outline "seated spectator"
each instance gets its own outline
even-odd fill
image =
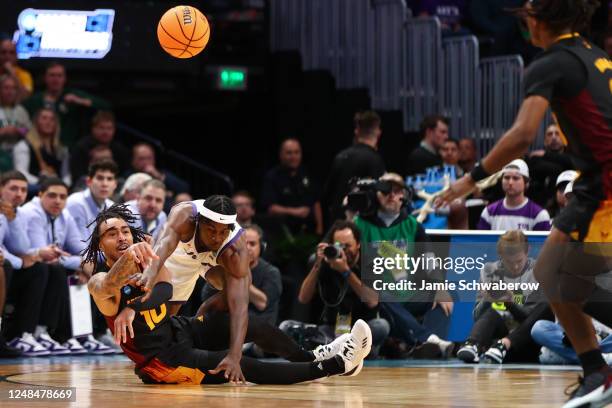
[[[60,140],[63,145],[71,149],[85,132],[82,126],[83,119],[98,110],[108,110],[111,106],[105,101],[81,90],[65,87],[67,79],[66,72],[64,65],[58,62],[52,62],[46,67],[44,78],[45,87],[44,91],[35,92],[31,97],[24,101],[24,105],[31,116],[43,108],[50,108],[58,115],[60,122]],[[73,173],[73,178],[79,175]]]
[[[323,221],[318,189],[302,164],[302,150],[298,139],[287,139],[281,143],[279,154],[279,165],[268,171],[264,177],[262,188],[261,201],[262,208],[271,216],[280,217],[294,235],[306,232],[313,232],[319,235],[323,235]]]
[[[551,226],[549,213],[524,195],[529,185],[529,169],[526,163],[520,159],[516,159],[503,168],[502,187],[506,197],[489,205],[483,211],[476,229],[485,230],[508,230],[549,231]]]
[[[531,336],[536,343],[541,346],[539,361],[543,364],[550,364],[561,365],[566,364],[579,365],[580,361],[562,327],[559,323],[546,320],[539,320],[534,325],[531,331]],[[593,319],[592,321],[598,338],[602,339],[599,343],[599,347],[606,362],[612,366],[612,329]]]
[[[531,152],[527,161],[533,181],[531,188],[534,193],[531,198],[539,204],[546,205],[548,199],[554,195],[555,186],[554,183],[559,174],[563,171],[574,168],[570,155],[564,152],[565,147],[562,141],[561,132],[557,125],[552,124],[546,129],[544,140],[544,149]]]
[[[380,116],[373,111],[356,112],[354,119],[354,144],[336,155],[322,194],[322,200],[329,216],[331,221],[345,218],[343,201],[350,189],[349,181],[356,178],[370,178],[377,179],[385,173],[385,164],[378,150],[378,145],[382,133]]]
[[[249,265],[252,275],[252,280],[249,290],[249,314],[253,316],[258,316],[272,325],[276,327],[278,316],[280,299],[282,291],[281,275],[279,269],[260,257],[265,248],[263,233],[260,227],[254,224],[245,227],[245,236]]]
[[[6,311],[14,311],[16,300],[13,295],[16,290],[10,291],[14,269],[19,275],[23,269],[30,268],[34,262],[34,257],[25,255],[30,246],[29,240],[26,233],[26,226],[22,211],[18,207],[25,202],[27,194],[27,182],[23,174],[13,171],[9,171],[4,174],[0,180],[0,184],[2,188],[1,194],[0,211],[0,327],[0,358],[17,357],[22,354],[20,349],[7,345],[3,333],[11,330],[11,318],[17,317],[12,313],[7,314],[11,317],[2,324],[2,313],[5,309],[5,304],[9,305]],[[26,295],[24,301],[32,300]],[[21,283],[21,275],[16,281]],[[24,274],[28,274],[27,270]]]
[[[478,293],[478,302],[473,312],[475,323],[467,340],[457,352],[457,357],[467,363],[479,363],[482,354],[482,361],[490,363],[515,362],[538,362],[539,347],[531,338],[531,330],[536,321],[543,319],[552,320],[554,316],[541,291],[524,289],[515,293],[508,291],[490,291]],[[529,247],[526,236],[520,230],[512,230],[502,235],[497,242],[497,252],[500,257],[499,261],[486,263],[481,271],[480,282],[530,283],[537,284],[533,271],[535,260],[528,257]]]
[[[439,115],[432,115],[425,118],[420,125],[420,129],[422,140],[419,146],[410,153],[406,162],[408,167],[404,170],[406,175],[410,175],[424,173],[427,167],[439,166],[443,163],[439,151],[448,138],[449,130],[449,123],[447,118]]]
[[[421,16],[436,16],[440,21],[443,36],[444,35],[466,35],[470,31],[463,26],[463,20],[465,20],[466,6],[467,0],[421,0],[418,15]]]
[[[311,269],[301,285],[298,297],[299,301],[304,304],[310,304],[317,292],[324,305],[324,310],[319,325],[319,331],[323,332],[328,341],[350,331],[351,324],[358,319],[366,320],[372,331],[373,342],[370,358],[376,358],[380,348],[390,331],[389,323],[378,316],[379,309],[378,294],[361,281],[361,261],[360,257],[361,241],[361,232],[353,222],[340,220],[335,222],[322,242],[318,244],[315,256],[311,258]],[[299,322],[289,320],[282,323],[280,327],[285,331],[290,331],[292,327],[298,326]],[[331,248],[335,249],[332,254]]]
[[[115,162],[106,160],[97,162],[90,165],[87,180],[87,189],[83,191],[75,192],[68,197],[66,207],[67,211],[75,221],[80,235],[80,239],[87,241],[91,234],[93,226],[88,227],[102,209],[112,206],[114,202],[110,198],[116,190],[118,169]]]
[[[244,228],[250,226],[253,222],[253,217],[255,216],[255,212],[254,199],[247,190],[241,190],[234,193],[232,197],[233,202],[237,212],[237,222]]]
[[[24,174],[30,184],[38,184],[40,177],[60,177],[67,185],[71,185],[71,176],[68,165],[69,161],[68,149],[62,145],[59,140],[59,123],[56,115],[51,109],[42,109],[34,116],[34,125],[27,135],[25,139],[20,141],[14,146],[13,153],[14,168]]]
[[[452,348],[452,343],[443,339],[446,335],[454,305],[447,291],[432,292],[428,291],[419,291],[416,297],[407,292],[395,291],[400,301],[383,303],[383,309],[389,316],[392,335],[411,345],[421,345],[422,356],[433,357],[448,356]],[[358,215],[355,219],[355,223],[360,232],[360,244],[362,248],[371,248],[380,241],[389,242],[389,251],[400,254],[406,254],[414,243],[425,243],[429,241],[424,229],[402,206],[407,194],[402,182],[396,183],[382,179],[391,184],[388,194],[377,192],[378,209],[372,214]],[[410,276],[417,282],[417,287],[421,287],[421,281],[443,280],[443,272],[419,270]],[[383,280],[393,283],[401,279],[406,279],[408,275],[396,275],[389,271],[383,275]],[[371,264],[373,259],[364,259],[365,264]],[[423,257],[419,248],[409,255],[414,256],[417,250]],[[430,251],[423,250],[423,254]]]
[[[28,113],[22,105],[18,104],[17,80],[10,76],[0,77],[0,172],[11,170],[14,168],[12,154],[13,148],[19,141],[23,139],[32,126]]]
[[[125,203],[130,210],[137,218],[137,222],[133,226],[138,228],[150,235],[155,239],[167,221],[167,216],[163,209],[166,196],[166,191],[165,186],[160,180],[152,179],[145,182],[142,187],[137,199],[132,200]]]
[[[145,173],[134,173],[128,177],[123,184],[120,190],[119,197],[113,201],[124,203],[129,201],[138,199],[141,190],[144,183],[152,179],[152,177]]]
[[[462,168],[459,165],[459,144],[456,140],[452,139],[447,139],[440,150],[441,157],[444,165],[454,166],[456,176],[457,178],[463,176],[464,172]]]
[[[9,39],[2,39],[0,42],[0,76],[9,76],[13,78],[17,81],[17,100],[21,101],[30,96],[33,91],[33,80],[31,74],[26,70],[18,66],[17,61],[17,55],[15,43]]]
[[[477,147],[476,142],[473,138],[463,138],[459,140],[459,164],[464,172],[470,172],[475,166],[477,161],[478,155],[478,151]]]
[[[86,337],[82,346],[72,335],[69,291],[67,277],[71,275],[83,276],[81,265],[82,260],[80,255],[86,246],[75,221],[65,208],[68,195],[68,188],[60,178],[48,177],[41,183],[39,195],[23,207],[27,223],[27,231],[31,246],[29,253],[39,254],[42,260],[47,262],[43,265],[47,278],[38,325],[35,334],[37,342],[42,345],[52,354],[83,354],[89,351],[96,354],[107,354],[113,350],[94,339],[92,335]]]
[[[133,146],[132,155],[131,168],[124,174],[126,177],[136,172],[144,172],[161,181],[166,185],[168,197],[173,197],[177,194],[189,192],[189,184],[184,180],[175,175],[168,170],[157,168],[155,152],[152,146],[146,143],[140,143]]]
[[[128,149],[120,142],[115,139],[116,125],[115,117],[112,112],[104,111],[99,111],[94,116],[92,120],[91,134],[78,142],[72,151],[72,158],[70,164],[71,172],[74,178],[79,178],[87,173],[87,163],[82,159],[89,156],[92,149],[101,146],[108,147],[112,152],[112,159],[118,164],[120,174],[128,170],[130,159],[130,154]]]
[[[94,147],[89,151],[88,162],[88,168],[94,163],[100,161],[114,161],[111,149],[107,146],[99,145]],[[80,177],[74,181],[71,189],[71,193],[82,191],[87,189],[87,179],[89,175],[85,174]],[[122,179],[118,178],[117,182],[118,186]]]
[[[560,174],[557,178],[556,183],[556,189],[555,196],[549,200],[549,202],[547,210],[553,219],[567,204],[568,198],[566,194],[566,190],[569,184],[573,182],[576,178],[578,174],[575,170],[566,170]],[[571,192],[571,188],[569,192],[567,193]]]

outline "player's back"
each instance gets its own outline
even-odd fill
[[[605,52],[576,34],[568,34],[560,37],[556,43],[538,57],[530,66],[525,75],[525,87],[526,95],[535,94],[546,97],[549,101],[576,167],[581,173],[582,177],[595,181],[595,185],[603,183],[608,194],[612,194],[612,63]],[[604,198],[604,190],[595,193],[600,199]]]

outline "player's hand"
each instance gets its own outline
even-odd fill
[[[137,263],[141,265],[144,268],[148,266],[153,259],[159,259],[148,242],[139,242],[129,247],[126,253],[129,256]]]
[[[466,174],[458,180],[450,185],[448,189],[442,193],[439,197],[435,199],[434,203],[434,207],[437,208],[447,205],[450,205],[451,202],[456,199],[464,196],[472,192],[476,187],[476,183],[472,178],[470,174]]]
[[[224,377],[229,381],[235,383],[246,383],[246,380],[243,374],[240,365],[240,359],[227,355],[219,364],[214,370],[209,370],[209,373],[214,374],[212,375],[218,374],[223,371],[225,372]]]
[[[115,343],[119,345],[127,342],[127,332],[129,331],[130,338],[134,338],[134,333],[132,323],[135,317],[135,311],[129,307],[125,307],[116,317],[114,323],[114,335]]]

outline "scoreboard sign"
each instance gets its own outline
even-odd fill
[[[91,11],[67,10],[50,10],[29,8],[22,11],[18,17],[18,28],[15,32],[13,39],[16,44],[18,58],[27,59],[32,57],[63,58],[101,59],[110,51],[113,37],[112,31],[115,14],[115,9],[98,9]]]

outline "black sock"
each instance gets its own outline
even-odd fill
[[[584,376],[586,377],[591,374],[600,370],[607,365],[599,349],[595,349],[586,352],[579,355],[578,356],[579,359],[584,372]]]
[[[328,376],[342,374],[345,370],[344,362],[340,356],[337,355],[329,359],[324,360],[319,363],[312,363],[314,367],[320,370]]]

